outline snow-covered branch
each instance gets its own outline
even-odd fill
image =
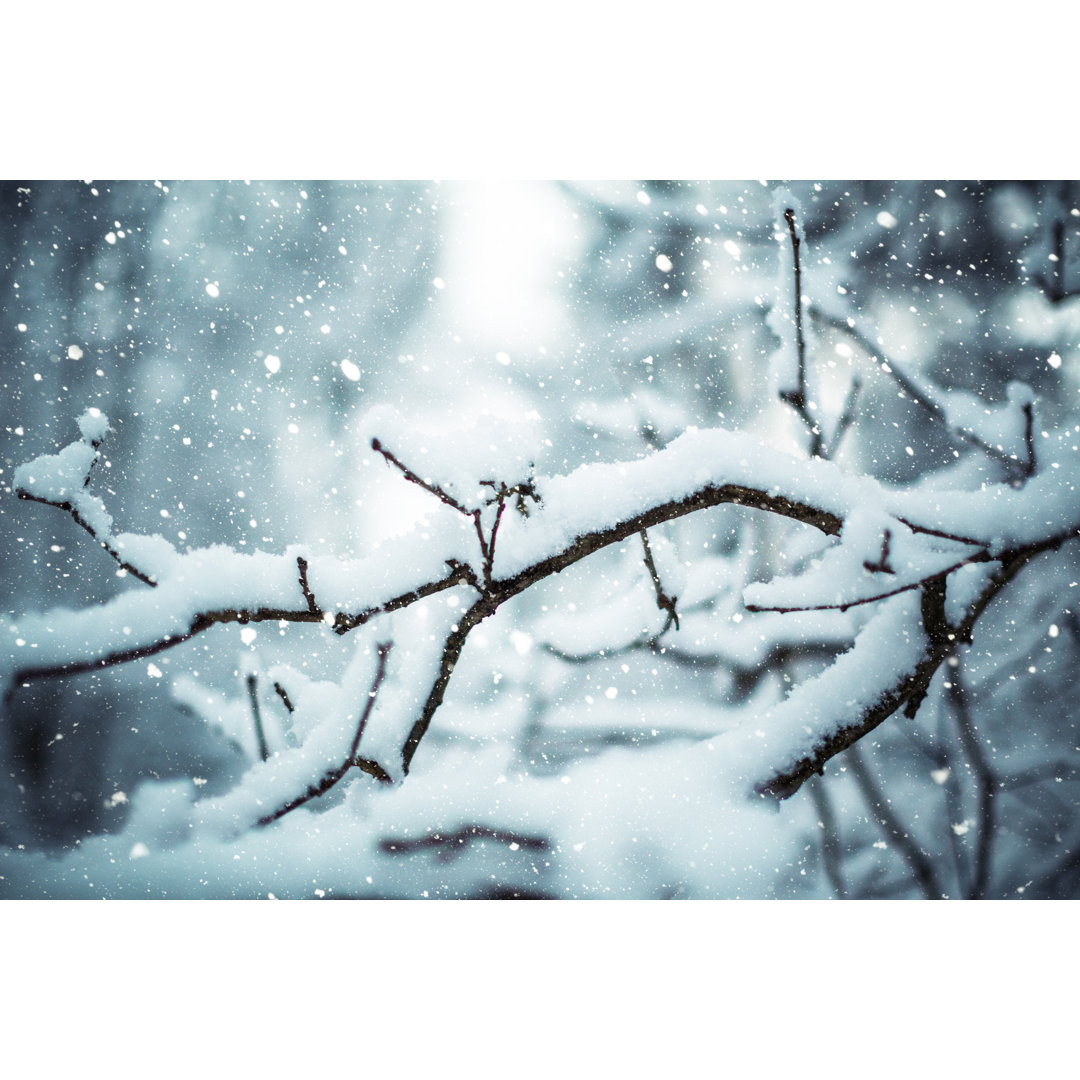
[[[222,623],[273,621],[321,623],[340,634],[454,588],[473,598],[448,628],[423,702],[389,759],[366,758],[367,770],[381,779],[404,776],[441,703],[470,632],[510,599],[594,553],[669,521],[724,503],[754,508],[812,526],[834,540],[820,560],[801,576],[748,586],[744,594],[750,610],[802,611],[876,604],[880,609],[858,636],[854,647],[761,720],[769,753],[750,754],[748,779],[758,793],[782,798],[901,707],[917,708],[934,673],[959,642],[970,640],[976,620],[995,594],[1032,558],[1078,534],[1080,500],[1064,469],[1051,470],[1019,491],[1006,485],[975,493],[892,492],[868,478],[848,476],[828,461],[791,459],[744,435],[719,430],[691,432],[646,458],[621,464],[584,466],[570,475],[530,481],[532,513],[502,516],[507,498],[522,487],[477,479],[495,493],[491,524],[484,524],[485,505],[469,508],[436,479],[423,479],[392,452],[375,447],[412,482],[418,483],[455,513],[436,510],[438,520],[361,560],[345,561],[299,553],[245,555],[221,547],[156,559],[154,596],[128,591],[95,609],[27,617],[5,631],[11,689],[35,679],[94,670],[153,655]],[[358,761],[358,744],[376,700],[371,693],[345,761],[259,819],[266,822],[332,787]],[[71,501],[71,469],[41,467],[41,459],[18,474],[19,487],[56,506]],[[953,574],[988,565],[980,590],[949,619],[945,611],[945,585]],[[663,591],[654,563],[649,567],[658,601],[674,622],[674,600]],[[386,650],[380,645],[376,692],[385,673]],[[81,441],[62,451],[57,461],[85,452]]]

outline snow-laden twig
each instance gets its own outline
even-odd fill
[[[44,455],[19,467],[15,472],[13,489],[18,498],[51,506],[69,514],[122,569],[150,587],[157,584],[155,576],[125,557],[112,533],[113,521],[101,499],[88,491],[90,474],[100,458],[100,449],[108,429],[108,420],[98,409],[90,409],[81,416],[78,423],[82,440],[70,444],[56,455]]]
[[[308,802],[325,794],[345,777],[352,768],[359,768],[382,782],[390,782],[390,778],[378,763],[366,758],[359,757],[359,746],[385,676],[387,659],[392,648],[392,643],[384,643],[377,646],[378,659],[376,672],[347,755],[341,764],[326,771],[319,780],[311,784],[304,793],[290,800],[276,810],[260,818],[256,824],[263,826],[268,825]]]
[[[530,515],[500,516],[499,551],[487,539],[479,568],[465,522],[475,516],[445,492],[441,501],[457,512],[395,541],[393,553],[377,551],[358,561],[312,558],[300,553],[242,555],[222,547],[175,556],[155,588],[153,605],[131,590],[88,612],[57,611],[0,628],[11,689],[40,678],[97,669],[156,654],[221,623],[275,621],[323,623],[342,634],[380,616],[406,609],[442,591],[464,587],[473,597],[448,629],[438,660],[424,672],[430,688],[392,760],[383,742],[368,769],[381,778],[405,775],[436,714],[471,630],[514,597],[594,553],[658,525],[723,503],[749,507],[790,518],[841,539],[834,551],[872,582],[887,561],[892,586],[830,607],[877,601],[880,612],[859,635],[853,648],[816,679],[800,687],[767,718],[774,752],[759,759],[747,778],[760,794],[787,798],[810,776],[901,707],[914,713],[934,673],[957,642],[969,641],[976,621],[988,602],[1029,560],[1077,536],[1080,501],[1067,469],[1049,470],[1018,491],[1006,486],[962,493],[891,492],[866,478],[848,476],[828,461],[792,459],[740,434],[713,431],[688,433],[648,458],[622,464],[585,466],[570,475],[537,480],[529,492],[544,497]],[[979,560],[997,566],[981,593],[952,626],[944,616],[945,579]],[[959,520],[981,535],[978,550],[958,557],[946,548],[958,539]],[[511,488],[495,487],[497,505],[504,505]],[[746,596],[760,604],[765,586],[754,586]],[[887,547],[881,539],[882,523],[891,531]]]
[[[946,405],[939,401],[935,389],[922,380],[917,381],[905,373],[900,365],[857,328],[853,320],[837,318],[819,307],[811,305],[808,312],[812,320],[843,334],[856,344],[876,365],[877,369],[890,378],[904,394],[945,430],[954,441],[967,443],[1004,468],[1007,475],[1021,481],[1035,473],[1034,445],[1031,436],[1032,417],[1030,404],[1021,408],[1026,418],[1025,448],[1027,460],[1022,460],[986,440],[970,427],[953,422]]]

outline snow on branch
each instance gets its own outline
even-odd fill
[[[130,590],[93,609],[29,616],[0,630],[9,694],[34,679],[90,671],[153,655],[222,623],[272,621],[319,623],[341,635],[382,617],[400,646],[393,673],[388,667],[389,647],[361,631],[356,659],[342,687],[318,693],[286,672],[272,676],[301,745],[272,755],[262,735],[252,773],[215,810],[222,820],[268,823],[333,788],[355,766],[384,782],[403,779],[439,708],[470,632],[513,597],[608,546],[640,535],[658,606],[675,622],[675,599],[664,590],[646,537],[648,528],[725,503],[762,510],[811,526],[833,539],[819,562],[800,577],[747,586],[744,597],[752,608],[794,612],[879,604],[847,653],[759,720],[753,731],[729,732],[717,746],[749,789],[781,799],[902,706],[913,714],[936,671],[959,642],[969,641],[975,622],[992,598],[1031,559],[1078,535],[1080,512],[1076,460],[1067,433],[1046,443],[1047,469],[1018,490],[1005,483],[978,491],[891,490],[866,477],[850,476],[826,459],[793,459],[740,432],[691,430],[657,453],[633,462],[585,465],[569,475],[511,482],[493,478],[486,464],[479,476],[426,477],[378,438],[371,443],[391,466],[436,497],[430,521],[359,560],[312,557],[302,550],[245,555],[221,546],[160,560],[152,599]],[[96,538],[111,527],[103,508],[81,493],[98,448],[82,440],[52,458],[39,459],[18,472],[19,489],[62,509],[76,508]],[[945,595],[950,575],[979,563],[988,566],[980,590],[961,603]],[[424,600],[450,589],[460,590],[464,602],[430,619]],[[363,710],[350,706],[367,679]],[[248,684],[256,722],[261,723],[256,694]],[[514,497],[521,513],[503,514]],[[377,654],[377,672],[364,674]]]
[[[88,491],[90,474],[100,457],[100,448],[109,429],[107,417],[98,409],[90,408],[78,419],[81,440],[70,444],[56,455],[44,455],[19,467],[15,472],[13,489],[18,498],[50,505],[67,512],[117,563],[123,571],[131,574],[147,585],[156,585],[155,570],[160,570],[176,552],[161,536],[151,539],[128,535],[112,537],[113,521],[102,500]],[[145,557],[147,568],[142,570],[132,558]]]

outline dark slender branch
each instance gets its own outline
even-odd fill
[[[420,715],[411,728],[402,752],[403,771],[407,776],[414,755],[444,697],[445,691],[469,633],[481,621],[497,609],[498,603],[489,595],[485,595],[465,612],[446,640],[440,664],[440,668]]]
[[[322,619],[323,613],[316,601],[313,593],[310,588],[307,575],[308,567],[308,561],[301,556],[297,556],[297,564],[299,575],[299,583],[310,613]]]
[[[931,860],[904,829],[866,766],[858,747],[852,746],[846,759],[867,804],[874,813],[875,820],[885,835],[893,840],[910,868],[926,899],[942,899],[944,895],[937,880]]]
[[[371,442],[372,449],[379,453],[391,464],[400,470],[406,479],[434,495],[445,504],[450,506],[465,516],[472,516],[472,512],[467,509],[439,486],[424,479],[410,469],[396,457],[393,453],[383,446],[378,438],[373,438]]]
[[[756,612],[790,613],[807,611],[838,610],[845,613],[850,608],[880,601],[943,580],[947,575],[968,564],[994,561],[986,550],[975,553],[944,570],[893,589],[855,600],[814,605],[800,605],[791,607],[746,604],[747,611]],[[879,570],[882,568],[863,563],[867,570]]]
[[[540,649],[565,662],[575,664],[586,664],[610,659],[640,651],[648,651],[657,657],[690,670],[706,671],[726,669],[735,681],[735,693],[740,697],[749,696],[762,678],[795,659],[818,659],[824,661],[834,660],[841,647],[834,644],[812,641],[789,644],[774,644],[756,664],[744,664],[717,652],[695,653],[669,645],[662,645],[657,635],[638,638],[623,646],[589,653],[568,653],[547,642],[538,643]]]
[[[382,604],[367,608],[356,614],[347,614],[340,612],[335,615],[333,629],[335,633],[342,635],[364,624],[377,615],[405,608],[418,601],[452,587],[467,584],[482,592],[482,588],[471,568],[448,559],[449,574],[445,577],[419,587]]]
[[[977,547],[987,547],[987,540],[981,540],[950,533],[920,525],[906,518],[898,516],[897,520],[916,533],[953,541]]]
[[[475,530],[480,547],[485,589],[490,587],[492,579],[493,559],[493,548],[489,546],[483,530],[481,509],[477,509],[471,512]]]
[[[508,491],[506,485],[502,483],[498,495],[496,512],[488,543],[487,579],[489,583],[493,573],[496,540],[501,521],[505,508]],[[518,495],[520,501],[522,496]]]
[[[507,598],[523,591],[539,580],[560,572],[596,551],[656,525],[717,505],[730,504],[752,507],[781,515],[814,527],[829,535],[840,535],[842,520],[830,512],[806,505],[768,491],[735,484],[715,485],[709,484],[684,497],[652,508],[615,524],[578,537],[562,551],[528,567],[512,578],[495,582],[493,587]]]
[[[268,825],[308,802],[323,795],[330,790],[353,768],[358,768],[387,784],[393,780],[379,764],[366,758],[357,758],[357,752],[361,738],[385,674],[388,655],[392,648],[392,643],[382,643],[377,646],[378,658],[376,672],[352,741],[348,756],[341,764],[325,772],[319,780],[308,787],[304,793],[290,800],[277,810],[259,819],[256,825],[263,826]]]
[[[931,639],[927,653],[911,673],[897,684],[883,691],[880,697],[846,726],[821,739],[812,752],[755,789],[759,795],[782,799],[790,797],[814,774],[821,773],[829,760],[853,745],[912,699],[921,700],[935,672],[951,653],[956,643],[970,643],[974,626],[992,599],[1037,555],[1057,547],[1075,535],[1075,529],[1047,541],[1001,556],[999,569],[994,573],[959,625],[952,628],[951,635]]]
[[[291,714],[295,712],[295,708],[287,692],[280,682],[274,681],[273,688],[283,703],[288,713]]]
[[[884,529],[880,555],[877,563],[872,563],[868,560],[864,560],[863,565],[864,569],[873,573],[884,573],[895,576],[895,570],[889,565],[891,537],[891,529]]]
[[[647,532],[644,528],[640,533],[644,552],[644,560],[651,577],[656,594],[657,608],[668,613],[667,622],[657,637],[661,636],[673,623],[677,632],[679,628],[679,620],[676,608],[677,597],[667,595],[664,589],[653,558]]]
[[[377,651],[378,657],[376,674],[370,689],[350,747],[348,758],[351,762],[356,758],[362,736],[371,713],[374,707],[375,700],[385,675],[387,660],[392,647],[392,642],[377,644]]]
[[[76,524],[85,530],[106,553],[125,571],[152,588],[157,585],[156,580],[125,559],[110,543],[108,539],[102,538],[70,501],[57,502],[33,495],[22,489],[16,489],[16,494],[19,499],[34,502],[53,507],[70,514]]]
[[[246,678],[246,684],[252,712],[253,722],[259,756],[262,761],[268,760],[270,754],[262,721],[257,691],[257,678],[255,674],[248,674]]]
[[[802,317],[801,267],[799,258],[800,240],[797,232],[794,208],[789,208],[784,211],[784,218],[787,224],[791,241],[794,272],[794,316],[796,331],[797,369],[797,389],[793,392],[787,392],[784,397],[805,417],[804,411],[806,403],[806,370],[805,341]]]
[[[388,837],[381,840],[378,846],[382,854],[407,855],[417,851],[435,849],[441,862],[448,862],[457,857],[471,841],[487,839],[504,844],[513,849],[523,849],[535,851],[548,851],[551,843],[544,837],[514,833],[484,825],[466,825],[452,833],[436,833],[416,838],[400,838]]]
[[[506,600],[546,577],[558,573],[592,553],[650,527],[709,507],[727,503],[754,507],[798,520],[832,536],[840,534],[842,523],[837,515],[768,491],[732,484],[718,486],[710,484],[680,499],[655,506],[631,518],[579,537],[563,550],[503,581],[493,581],[488,591],[492,605],[484,617]],[[252,609],[228,609],[199,613],[184,631],[164,635],[160,641],[90,659],[50,665],[22,667],[13,673],[12,687],[38,679],[89,672],[151,656],[175,646],[218,624],[232,622],[251,623],[263,621],[322,622],[323,616],[310,610],[306,596],[303,609],[264,608]],[[380,614],[398,610],[434,594],[465,583],[484,591],[471,567],[449,560],[447,575],[354,614],[335,613],[333,630],[342,635]]]
[[[1036,451],[1033,433],[1034,409],[1031,402],[1026,402],[1022,407],[1025,420],[1024,437],[1027,461],[1025,467],[1025,477],[1031,477],[1037,471],[1037,462]]]

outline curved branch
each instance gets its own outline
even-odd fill
[[[95,656],[51,662],[46,660],[19,663],[12,674],[15,685],[37,679],[85,673],[155,655],[184,642],[220,623],[276,621],[310,623],[331,621],[335,632],[342,635],[379,615],[403,608],[465,582],[484,593],[488,601],[484,617],[506,601],[544,578],[556,574],[598,550],[624,540],[642,530],[706,508],[727,503],[754,507],[791,518],[837,536],[843,520],[835,513],[788,496],[740,484],[717,485],[709,483],[681,498],[661,500],[641,513],[580,535],[565,547],[503,579],[494,580],[485,588],[472,568],[455,560],[447,560],[448,574],[366,607],[355,613],[331,612],[318,604],[307,581],[306,564],[294,585],[303,603],[291,608],[279,603],[205,610],[187,616],[183,610],[189,601],[179,594],[171,606],[164,598],[153,612],[154,623],[144,629],[142,642],[120,649],[103,644]],[[95,613],[93,634],[102,643],[117,637],[131,614],[124,594]],[[277,597],[281,594],[274,582],[258,586]],[[78,653],[93,649],[92,637],[79,644]],[[109,625],[110,608],[117,625]],[[165,584],[157,592],[169,592]]]

